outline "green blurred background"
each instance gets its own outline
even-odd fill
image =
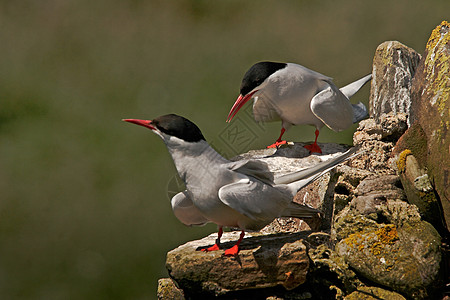
[[[422,53],[432,29],[449,16],[450,1],[365,1],[357,0],[335,1],[117,1],[52,0],[46,1],[0,1],[0,299],[155,299],[157,279],[165,276],[165,253],[187,241],[201,237],[216,230],[213,224],[199,228],[186,228],[172,214],[167,193],[175,174],[173,163],[160,139],[143,128],[121,122],[122,118],[150,118],[174,112],[193,120],[202,130],[206,138],[228,157],[237,153],[219,135],[227,130],[226,117],[239,92],[240,82],[245,71],[255,62],[265,60],[296,62],[334,78],[337,85],[342,86],[369,73],[375,48],[385,40],[397,40]],[[260,127],[248,117],[248,113],[239,113],[237,119],[250,128],[255,137],[245,148],[259,148],[273,142],[279,134],[280,123],[273,123]],[[285,138],[304,142],[314,138],[314,127],[300,126],[290,129]],[[319,141],[350,143],[354,127],[337,135],[324,127]],[[367,86],[351,100],[368,102],[369,87]]]

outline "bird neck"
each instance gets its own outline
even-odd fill
[[[200,174],[206,174],[210,172],[211,168],[217,168],[218,164],[229,162],[217,152],[205,141],[201,141],[194,143],[184,143],[181,145],[172,145],[168,148],[180,176],[186,184],[188,180],[192,176],[196,177]]]

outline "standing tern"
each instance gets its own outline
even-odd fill
[[[283,133],[293,125],[312,125],[316,127],[314,143],[304,147],[312,152],[322,153],[317,141],[319,131],[324,125],[337,132],[344,130],[367,116],[367,110],[363,103],[351,104],[349,100],[365,83],[371,79],[372,75],[368,75],[340,89],[335,86],[331,78],[297,64],[264,61],[254,64],[245,74],[242,81],[239,95],[228,115],[227,122],[230,122],[239,110],[249,99],[254,98],[253,114],[256,121],[268,122],[281,120],[282,124],[281,134],[274,144],[267,147],[272,148],[287,143],[282,140]]]
[[[319,210],[292,202],[293,198],[299,190],[339,164],[358,154],[355,147],[335,158],[320,163],[313,167],[275,178],[265,162],[254,160],[242,160],[233,162],[226,159],[218,153],[208,144],[200,130],[195,124],[183,117],[173,114],[169,114],[150,120],[126,119],[122,120],[149,128],[163,140],[174,162],[179,175],[186,185],[186,190],[175,195],[171,200],[171,206],[176,217],[183,223],[188,226],[205,224],[211,222],[216,223],[219,229],[218,237],[214,246],[202,250],[207,251],[219,250],[222,227],[237,228],[242,230],[240,238],[232,248],[226,250],[224,255],[229,256],[237,255],[239,251],[239,245],[243,239],[245,230],[259,230],[278,217],[288,217],[309,218],[319,214]]]

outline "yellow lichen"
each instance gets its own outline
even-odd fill
[[[381,228],[374,233],[377,235],[378,239],[379,242],[385,245],[391,245],[393,244],[399,239],[397,231],[395,225],[390,224]]]
[[[371,234],[365,235],[364,236],[358,233],[352,234],[347,238],[343,241],[351,248],[356,249],[359,251],[363,251],[367,245],[369,247],[368,249],[373,255],[378,256],[384,254],[386,250],[386,245],[392,245],[399,239],[395,225],[390,224],[383,227],[375,231]],[[395,251],[391,249],[390,251]]]
[[[450,85],[448,85],[450,70],[450,64],[449,57],[446,53],[446,49],[450,41],[450,24],[446,21],[444,21],[434,29],[431,34],[426,46],[427,55],[425,59],[426,77],[426,81],[429,85],[425,88],[433,97],[431,101],[432,106],[435,106],[440,116],[444,119],[448,119],[449,113],[447,109],[450,96]],[[441,122],[441,126],[438,130],[440,135],[440,131],[446,132],[445,124]]]
[[[383,227],[374,232],[377,237],[377,239],[371,244],[370,249],[373,255],[378,256],[384,254],[386,250],[387,252],[386,245],[392,245],[399,239],[396,228],[394,225],[390,224]],[[391,251],[393,250],[388,250]]]
[[[404,172],[406,167],[406,160],[407,156],[412,154],[412,153],[408,148],[400,153],[399,158],[397,162],[397,167],[400,173]]]
[[[358,246],[360,243],[362,239],[362,238],[361,234],[357,233],[353,234],[351,234],[343,241],[350,247]]]
[[[450,24],[446,21],[444,20],[437,26],[435,28],[432,32],[426,46],[427,49],[433,49],[439,41],[441,37],[441,28],[444,27],[450,28]]]

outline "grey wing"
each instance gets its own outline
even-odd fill
[[[333,85],[329,85],[327,88],[321,91],[314,96],[311,101],[310,107],[315,116],[331,129],[335,131],[340,131],[344,130],[352,125],[354,117],[353,112],[353,108],[348,98]]]
[[[265,183],[272,185],[274,179],[273,174],[269,169],[269,168],[266,162],[255,160],[241,160],[234,162],[230,162],[227,167],[231,170],[256,178]]]
[[[186,191],[178,193],[171,200],[172,209],[176,217],[184,224],[189,226],[196,225],[204,225],[210,221],[204,217],[193,203],[189,197]]]
[[[255,180],[244,179],[238,182],[229,184],[219,189],[219,197],[222,202],[242,214],[256,221],[270,221],[282,213],[292,200],[291,196],[284,191]]]

